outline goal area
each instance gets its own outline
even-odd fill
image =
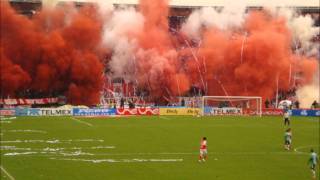
[[[202,101],[201,108],[202,116],[207,116],[228,115],[245,115],[262,116],[262,98],[257,96],[204,96],[203,95],[201,103]]]

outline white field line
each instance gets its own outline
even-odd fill
[[[58,147],[52,148],[48,147],[42,148],[31,148],[29,147],[25,148],[21,148],[14,146],[0,146],[0,150],[5,151],[17,150],[28,151],[43,151],[54,152],[66,150],[75,150],[92,149],[113,149],[116,147],[114,146],[102,146],[84,147],[74,147],[68,148]]]
[[[15,117],[1,117],[0,121],[10,120],[15,119],[17,118]]]
[[[1,170],[8,176],[10,180],[15,180],[15,178],[7,172],[3,166],[0,166]]]
[[[57,139],[45,140],[20,140],[19,139],[15,140],[1,141],[0,140],[0,144],[9,143],[41,143],[58,144],[63,143],[80,142],[104,142],[104,140],[100,139],[77,139],[61,140]]]
[[[16,152],[10,153],[7,155],[17,155],[38,156],[58,156],[62,155],[67,156],[65,155],[74,156],[79,156],[83,155],[85,156],[89,155],[92,156],[140,156],[153,155],[157,156],[166,155],[190,155],[195,156],[193,155],[197,155],[200,153],[192,152],[177,152],[173,153],[169,152],[155,153],[97,153],[97,154],[81,152],[82,151],[70,152],[58,152],[60,151],[54,152],[47,151],[43,151],[41,152],[33,153],[27,152],[18,153]],[[278,151],[280,152],[212,152],[207,154],[212,155],[218,156],[221,155],[237,155],[241,156],[258,155],[305,155],[309,153],[297,152],[284,152]]]
[[[0,123],[11,123],[11,121],[0,121]]]
[[[308,154],[310,153],[300,151],[298,150],[303,149],[315,147],[319,147],[319,145],[305,145],[307,146],[302,146],[294,148],[294,150],[296,153],[303,154]]]
[[[21,129],[18,129],[14,130],[3,130],[3,132],[13,132],[11,133],[15,132],[19,132],[34,133],[41,133],[45,134],[48,132],[41,130],[35,130],[27,129],[23,130]]]
[[[16,156],[27,155],[44,154],[48,154],[46,155],[51,154],[61,156],[79,156],[84,155],[88,156],[92,156],[95,154],[80,151],[70,152],[49,152],[43,151],[41,152],[17,152],[5,153],[4,156]]]
[[[72,119],[82,124],[84,124],[88,126],[92,126],[90,127],[94,126],[90,123],[83,121],[80,120],[73,117],[70,119]]]
[[[110,163],[130,163],[151,162],[181,162],[184,160],[182,159],[140,159],[136,158],[132,159],[117,159],[119,160],[113,159],[86,159],[68,158],[51,158],[49,159],[58,160],[76,161],[90,162],[95,163],[101,163],[105,162]]]
[[[162,152],[160,153],[103,153],[93,154],[96,156],[122,156],[139,155],[197,155],[200,153],[196,152]],[[267,155],[271,154],[290,155],[297,155],[297,153],[293,152],[284,152],[281,151],[277,152],[211,152],[207,154],[214,155]]]
[[[161,119],[169,120],[172,119],[167,117],[161,116],[159,116]]]

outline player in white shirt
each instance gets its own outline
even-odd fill
[[[200,144],[200,149],[199,162],[203,162],[201,161],[205,162],[207,160],[208,156],[207,153],[208,155],[207,148],[207,138],[205,137],[203,137]]]
[[[285,110],[284,115],[284,125],[286,125],[290,126],[290,115],[288,110]]]

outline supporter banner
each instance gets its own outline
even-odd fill
[[[73,116],[103,116],[116,115],[116,109],[110,108],[112,109],[85,109],[77,108],[73,108],[73,113],[72,111]]]
[[[51,104],[56,103],[58,102],[58,98],[48,98],[32,99],[25,99],[19,98],[21,99],[0,99],[0,104],[9,105],[24,105],[41,104]]]
[[[119,115],[158,115],[159,113],[159,108],[135,108],[131,109],[127,108],[118,108],[116,114]]]
[[[0,115],[3,116],[11,116],[15,115],[15,110],[13,109],[0,109]]]
[[[211,107],[205,107],[204,112],[204,114],[217,115],[241,115],[242,113],[242,108],[228,107],[223,108]]]
[[[67,109],[53,108],[16,108],[15,111],[15,115],[18,116],[68,116],[72,115],[72,113],[71,109]]]
[[[159,108],[160,115],[195,115],[200,114],[200,108]]]
[[[290,112],[292,116],[320,116],[320,109],[295,109],[288,111]]]

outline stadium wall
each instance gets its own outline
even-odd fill
[[[110,108],[97,109],[89,108],[85,109],[85,108],[28,108],[0,109],[0,115],[3,116],[97,116],[95,117],[102,116],[128,116],[132,115],[141,116],[149,115],[147,116],[168,115],[188,116],[200,114],[201,109],[199,108],[166,107],[162,107],[158,108],[135,108],[131,109],[127,108],[116,108],[118,109]],[[293,109],[288,112],[293,116],[320,117],[320,109]],[[269,109],[262,109],[262,114],[265,116],[271,116],[269,115],[278,116],[283,116],[283,109]],[[213,115],[223,115],[227,113],[219,113]],[[250,112],[246,112],[243,110],[243,114],[250,114]],[[238,115],[233,113],[227,115]]]

